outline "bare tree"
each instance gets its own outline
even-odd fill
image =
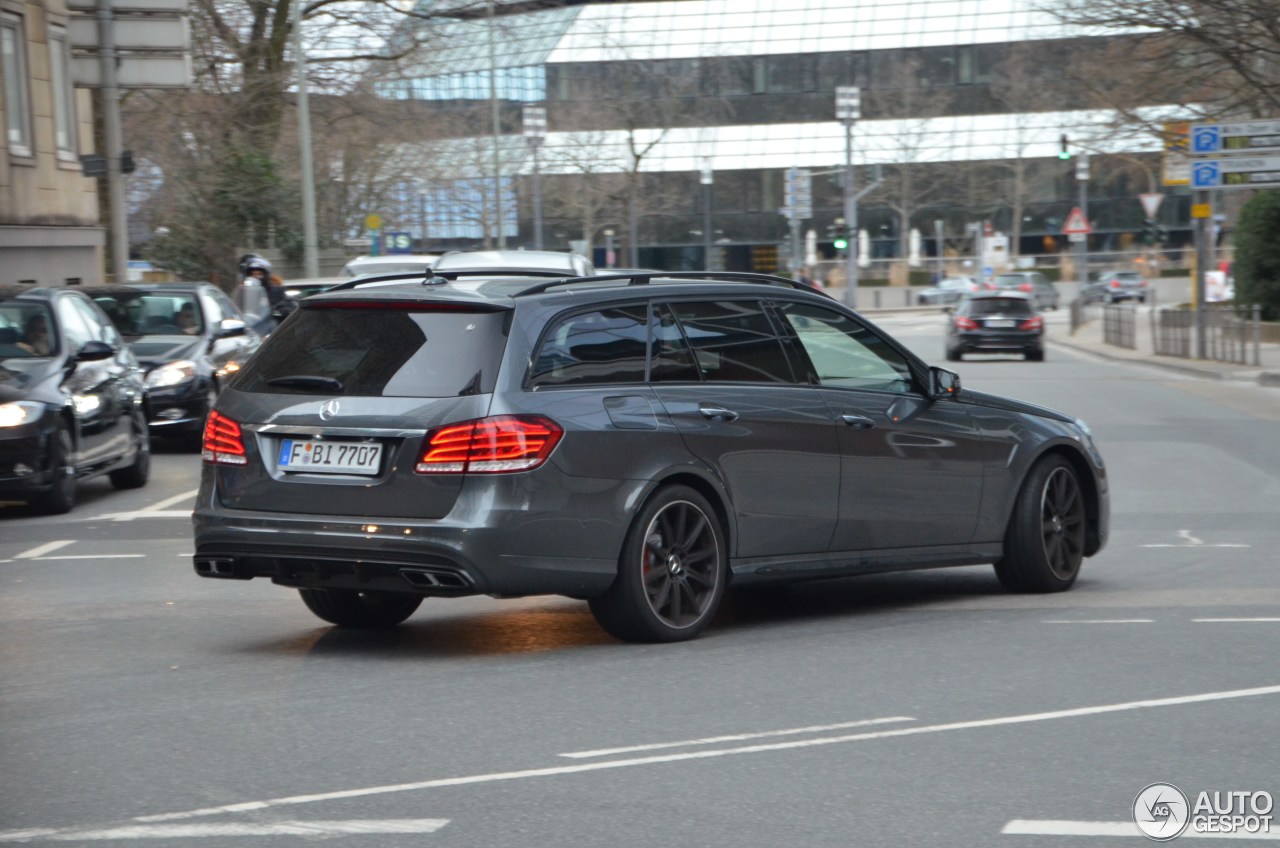
[[[1077,82],[1088,86],[1094,95],[1117,109],[1148,103],[1176,103],[1211,117],[1260,118],[1280,114],[1280,17],[1274,0],[1065,0],[1052,9],[1065,23],[1112,32],[1123,37],[1112,42],[1110,60],[1102,73],[1076,74]],[[1109,73],[1109,68],[1123,69],[1122,73]]]

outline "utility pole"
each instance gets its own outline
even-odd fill
[[[318,244],[315,199],[314,170],[312,161],[311,128],[306,71],[306,57],[303,49],[302,28],[302,0],[294,0],[292,5],[293,19],[293,40],[294,56],[297,78],[297,107],[299,127],[301,185],[304,238],[304,272],[306,277],[314,279],[319,277]]]
[[[525,106],[523,110],[523,129],[526,140],[530,146],[533,158],[534,220],[534,245],[536,250],[542,250],[544,246],[543,235],[543,218],[539,150],[545,141],[547,129],[547,112],[545,107],[533,106]]]
[[[1079,156],[1076,165],[1076,178],[1078,190],[1078,206],[1085,221],[1089,221],[1088,206],[1088,184],[1090,177],[1090,156],[1085,152]],[[1081,234],[1076,244],[1076,249],[1077,278],[1083,292],[1083,286],[1088,284],[1088,234]]]
[[[502,179],[500,141],[501,135],[499,105],[497,96],[496,77],[497,66],[496,59],[495,26],[496,0],[489,0],[488,28],[487,26],[490,74],[489,87],[492,122],[493,162],[495,183],[494,202],[498,249],[507,248],[502,203]]]
[[[710,271],[715,270],[712,255],[714,240],[714,235],[712,227],[712,193],[714,181],[714,173],[710,157],[704,157],[702,163],[700,181],[703,188],[704,212],[703,240],[704,246],[704,271]]]
[[[122,285],[128,282],[128,232],[122,168],[123,147],[112,0],[97,0],[96,12],[100,50],[100,65],[106,156],[106,173],[107,183],[112,275],[114,284]]]
[[[856,308],[858,277],[856,247],[858,243],[857,203],[854,170],[852,162],[852,137],[854,124],[860,117],[860,88],[856,86],[838,86],[836,90],[836,118],[845,124],[845,152],[843,193],[844,215],[849,234],[849,244],[846,260],[846,280],[845,303],[851,308]]]

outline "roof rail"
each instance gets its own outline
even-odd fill
[[[512,277],[521,278],[538,277],[565,278],[565,272],[544,270],[501,268],[492,269],[478,268],[452,270],[420,272],[402,272],[362,276],[326,289],[324,293],[353,289],[365,284],[413,280],[420,280],[423,285],[437,285],[456,280],[460,277]]]
[[[779,276],[748,272],[681,271],[674,272],[645,271],[564,278],[535,285],[517,292],[514,296],[523,296],[541,293],[557,286],[587,283],[626,281],[628,285],[648,285],[652,279],[682,279],[732,283],[748,283],[777,286],[785,286],[811,292],[825,294],[818,289],[800,282]]]

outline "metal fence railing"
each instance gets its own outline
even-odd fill
[[[1110,304],[1102,306],[1103,322],[1103,339],[1104,343],[1133,350],[1137,348],[1136,335],[1136,308],[1131,305]]]
[[[1244,365],[1259,365],[1261,361],[1261,306],[1228,306],[1206,306],[1204,314],[1204,359]],[[1151,311],[1151,324],[1154,353],[1190,359],[1195,353],[1194,339],[1197,323],[1196,311],[1164,308]]]

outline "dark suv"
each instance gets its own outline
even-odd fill
[[[306,605],[323,620],[346,626],[393,626],[411,615],[425,596],[558,594],[586,600],[602,627],[624,640],[671,641],[694,637],[712,620],[726,585],[993,562],[1002,584],[1017,591],[1064,591],[1108,537],[1109,495],[1103,463],[1086,426],[1072,416],[962,388],[956,374],[927,364],[838,302],[797,282],[751,274],[642,273],[575,278],[521,277],[455,285],[464,272],[443,272],[451,279],[361,279],[305,299],[224,390],[204,432],[203,473],[194,516],[196,573],[209,578],[266,579],[299,590]]]

